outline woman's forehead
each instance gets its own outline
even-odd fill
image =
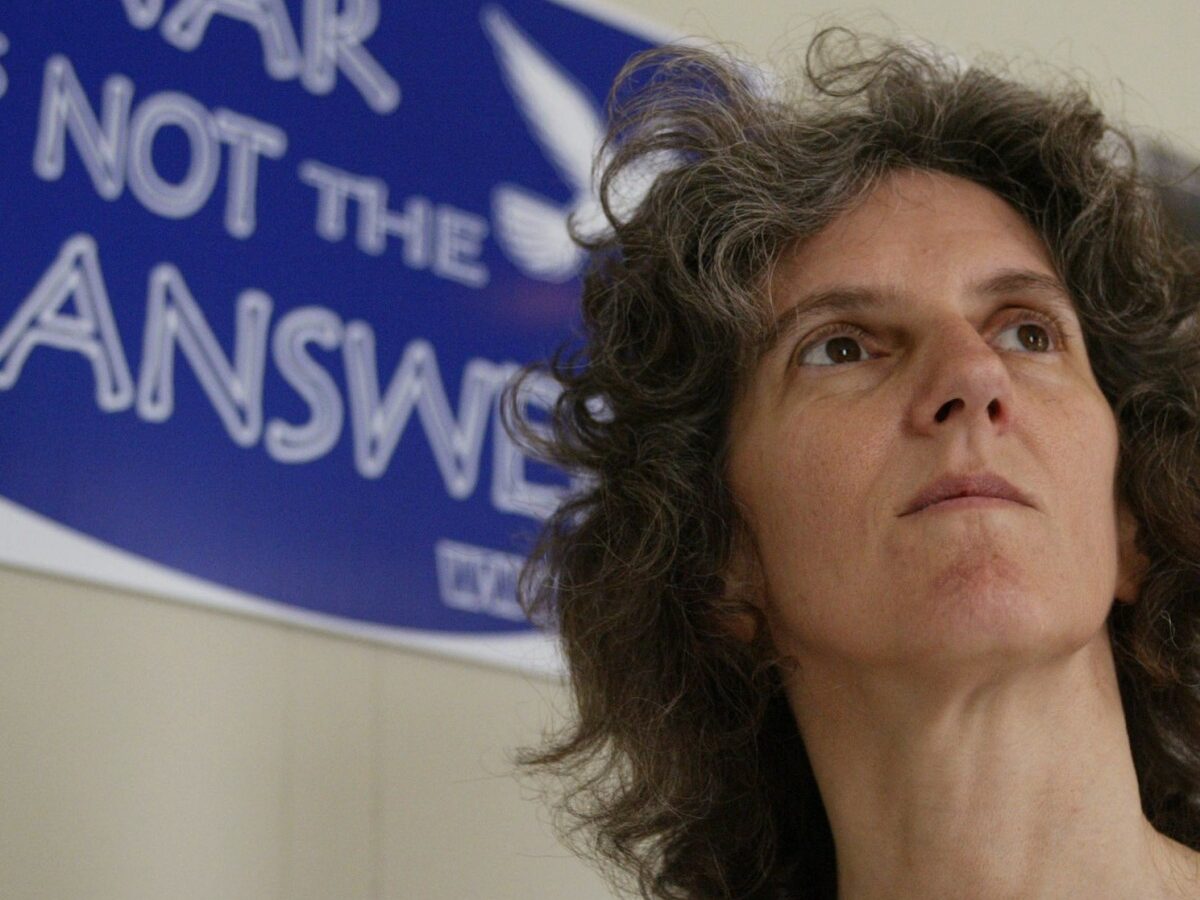
[[[964,178],[939,172],[901,170],[884,177],[851,208],[835,217],[825,228],[786,249],[769,275],[768,292],[774,314],[778,315],[806,298],[835,291],[885,293],[909,282],[920,289],[948,277],[971,283],[1000,270],[1026,270],[1060,282],[1051,254],[1041,236],[1015,208],[995,192]]]

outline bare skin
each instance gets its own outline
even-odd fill
[[[1063,662],[1018,675],[1006,674],[934,693],[899,676],[895,680],[815,666],[791,684],[792,707],[803,714],[802,729],[836,838],[840,897],[846,900],[873,898],[1112,898],[1194,898],[1200,895],[1200,865],[1197,854],[1154,831],[1142,816],[1107,639],[1099,635],[1093,645]]]
[[[1136,602],[1141,566],[1132,518],[1113,499],[1118,442],[1115,421],[1091,371],[1078,319],[1043,242],[1014,209],[979,185],[945,175],[902,171],[783,260],[772,283],[772,300],[783,327],[734,406],[729,479],[750,527],[772,641],[792,662],[785,684],[834,830],[841,900],[880,898],[1088,898],[1200,898],[1200,855],[1154,831],[1142,813],[1105,621],[1113,602]],[[916,492],[939,477],[982,471],[999,475],[1020,489],[1027,502],[996,499],[907,511]],[[859,302],[792,318],[831,296],[858,296]]]

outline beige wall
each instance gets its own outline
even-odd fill
[[[511,898],[588,900],[610,896],[597,877],[555,845],[542,812],[508,774],[511,748],[534,738],[562,696],[557,686],[514,675],[50,578],[0,569],[0,897],[63,900],[369,898]],[[890,0],[885,7],[896,24],[969,56],[982,51],[1019,52],[1092,71],[1100,88],[1134,123],[1165,131],[1191,147],[1200,146],[1200,79],[1193,78],[1193,48],[1200,46],[1200,8],[1185,2],[1132,3],[1100,0],[1067,4],[1012,0],[989,7],[950,0]],[[758,59],[780,61],[784,48],[801,45],[813,19],[832,7],[743,0],[638,0],[622,7],[686,32],[716,35],[743,43]]]
[[[643,0],[619,4],[685,33],[716,37],[744,47],[751,57],[782,68],[813,31],[814,23],[850,25],[877,31],[891,24],[896,32],[931,40],[967,58],[990,54],[1020,61],[1043,61],[1070,72],[1085,74],[1103,99],[1106,110],[1133,124],[1160,132],[1193,148],[1200,147],[1200,91],[1196,49],[1200,44],[1200,7],[1190,0],[1147,0],[1141,4],[1120,0],[1000,0],[993,2],[964,2],[960,0],[881,0],[876,4],[753,0]]]
[[[510,774],[511,748],[532,739],[546,723],[559,691],[547,682],[104,589],[0,568],[0,897],[96,900],[443,898],[582,898],[609,897],[600,880],[556,844],[539,808]]]

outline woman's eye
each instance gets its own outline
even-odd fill
[[[1000,331],[1001,349],[1045,353],[1062,347],[1063,341],[1059,330],[1051,323],[1042,321],[1038,318],[1026,317],[1007,326]]]
[[[796,352],[795,361],[797,365],[825,367],[855,363],[874,358],[865,347],[867,338],[864,333],[848,325],[839,325],[813,335],[805,345]],[[1002,350],[1042,354],[1063,350],[1067,343],[1066,331],[1058,322],[1024,310],[1019,317],[998,331],[997,346]]]
[[[814,366],[829,366],[860,361],[868,357],[860,339],[849,334],[842,332],[823,337],[818,337],[812,340],[796,353],[796,361],[799,365]]]

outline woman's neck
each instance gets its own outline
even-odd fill
[[[994,898],[1159,898],[1200,896],[1200,856],[1155,832],[1143,816],[1107,634],[1101,634],[1089,645],[1066,658],[1009,671],[1000,670],[933,681],[904,670],[872,671],[806,659],[789,680],[789,693],[822,794],[835,839],[840,900],[947,897]]]

